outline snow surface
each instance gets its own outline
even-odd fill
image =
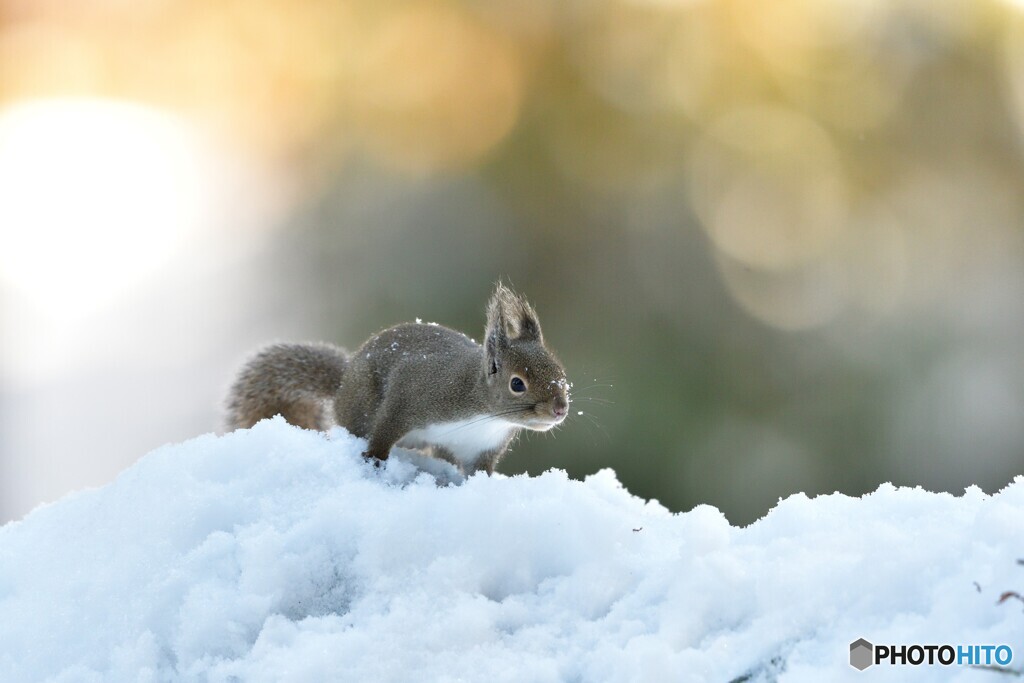
[[[156,450],[101,489],[73,494],[0,529],[0,681],[650,681],[1003,680],[997,673],[956,667],[875,667],[861,674],[847,665],[849,642],[863,636],[875,643],[1006,643],[1014,648],[1016,669],[1024,656],[1024,614],[1018,601],[996,604],[1000,592],[1024,588],[1024,477],[992,497],[972,488],[961,497],[886,486],[863,498],[792,496],[748,528],[734,528],[711,506],[677,514],[625,492],[609,469],[577,482],[556,469],[537,477],[475,476],[458,485],[438,486],[434,477],[399,459],[377,470],[358,456],[365,444],[339,429],[329,436],[301,430],[276,419],[222,437],[208,436]],[[459,476],[434,462],[441,479]]]

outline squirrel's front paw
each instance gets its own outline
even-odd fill
[[[387,460],[388,454],[386,453],[382,456],[368,450],[361,453],[364,459],[372,462],[375,468],[380,468],[385,460]]]

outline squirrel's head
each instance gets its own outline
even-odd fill
[[[499,282],[488,305],[485,338],[485,374],[495,414],[532,430],[545,431],[561,423],[568,413],[570,387],[563,367],[552,351],[546,347],[536,313],[526,300]]]

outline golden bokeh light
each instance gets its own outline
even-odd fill
[[[13,104],[37,98],[96,97],[130,101],[188,119],[267,163],[308,175],[294,185],[312,194],[321,186],[312,177],[358,158],[398,175],[457,173],[485,167],[520,125],[533,153],[551,161],[556,174],[583,192],[614,201],[648,199],[681,186],[717,257],[736,265],[719,267],[729,292],[755,310],[746,287],[755,276],[782,281],[779,287],[817,286],[807,273],[828,264],[846,273],[847,301],[870,311],[887,312],[918,287],[934,293],[942,288],[928,271],[909,285],[924,254],[947,253],[941,233],[908,229],[926,210],[861,202],[878,170],[894,161],[871,136],[891,135],[914,80],[938,50],[983,39],[986,30],[1005,39],[1002,61],[1005,89],[1024,139],[1024,14],[1015,0],[994,4],[867,0],[614,0],[565,6],[538,0],[513,5],[492,0],[470,3],[423,0],[385,4],[361,0],[166,2],[25,3],[9,1],[0,34],[0,102]],[[910,21],[923,33],[919,42],[894,38]],[[916,193],[927,197],[943,184],[924,183]]]
[[[834,261],[816,262],[806,266],[785,271],[768,271],[749,268],[724,256],[719,256],[717,264],[724,283],[739,306],[751,316],[772,327],[787,331],[798,331],[820,327],[832,321],[845,308],[848,291],[845,269]]]
[[[779,67],[786,69],[803,70],[811,66],[810,62],[824,50],[841,46],[856,40],[863,40],[868,32],[882,24],[891,5],[883,0],[777,0],[769,3],[756,0],[729,0],[729,5],[738,34],[744,42],[758,53],[760,57]]]
[[[847,213],[847,188],[837,151],[827,132],[815,122],[792,110],[773,106],[759,106],[730,113],[712,125],[693,154],[689,168],[690,195],[702,225],[717,248],[731,258],[747,266],[773,270],[781,270],[801,265],[822,255],[844,230]]]
[[[1020,14],[1012,17],[1006,26],[1003,60],[1005,79],[1009,99],[1015,115],[1013,118],[1019,133],[1019,138],[1024,145],[1024,0],[1022,0],[1020,7]]]
[[[903,70],[888,69],[880,65],[877,59],[854,53],[844,53],[834,60],[828,76],[816,79],[809,83],[782,79],[780,82],[793,101],[824,123],[832,125],[839,129],[863,135],[884,125],[897,108],[907,78]]]
[[[518,119],[525,84],[522,65],[513,41],[446,3],[414,4],[387,15],[364,43],[365,51],[351,92],[355,121],[371,153],[385,165],[402,169],[426,171],[464,166],[489,151],[508,134]]]
[[[645,112],[679,108],[692,116],[698,115],[709,103],[708,87],[723,85],[717,79],[726,58],[721,40],[724,35],[711,7],[702,5],[694,7],[612,2],[608,10],[589,19],[585,29],[573,33],[571,45],[574,64],[590,85],[613,105],[627,111]]]
[[[0,94],[25,98],[53,96],[56,92],[64,96],[93,94],[103,86],[103,66],[101,57],[94,48],[91,40],[80,32],[62,26],[40,21],[27,21],[4,28],[0,33]]]

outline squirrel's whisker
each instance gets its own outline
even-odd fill
[[[579,396],[579,397],[573,396],[570,402],[573,402],[577,400],[582,400],[589,401],[606,405],[612,405],[616,402],[610,400],[598,397]]]

